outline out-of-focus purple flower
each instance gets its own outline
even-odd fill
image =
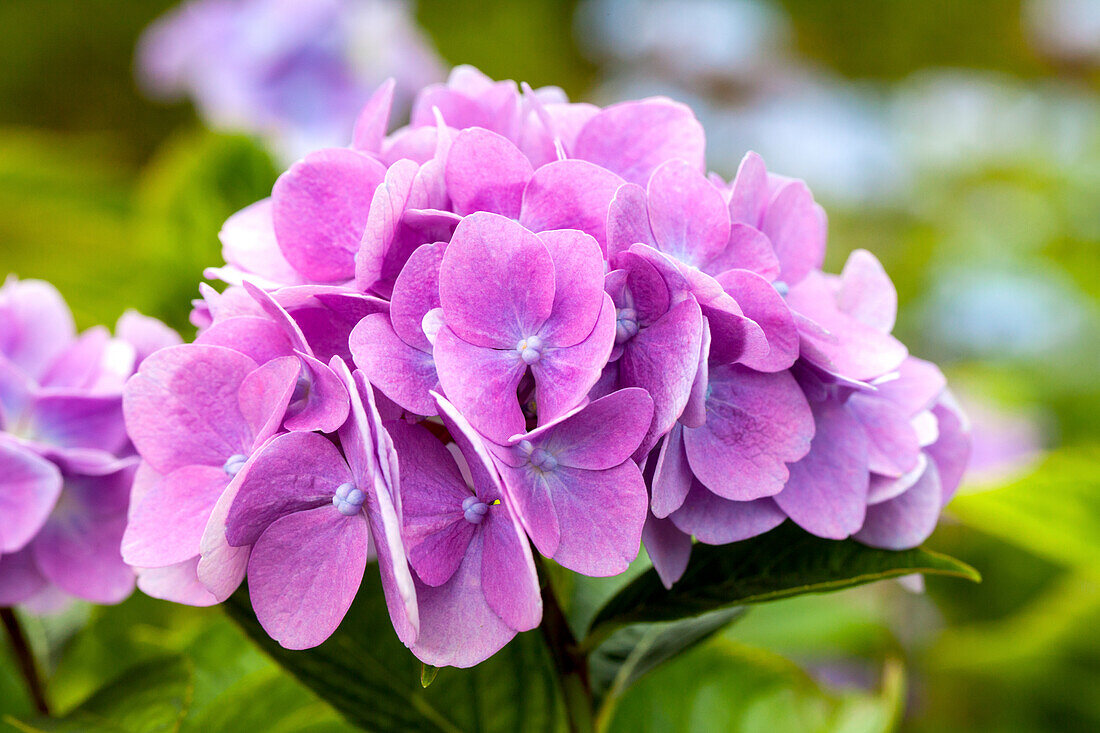
[[[343,144],[351,134],[356,115],[374,87],[390,76],[395,79],[394,95],[399,109],[407,110],[417,89],[443,76],[441,65],[425,36],[417,29],[410,4],[399,0],[191,0],[154,23],[142,36],[137,55],[138,78],[149,93],[162,98],[191,97],[202,115],[215,127],[257,134],[269,141],[282,160],[291,161],[316,148]]]
[[[100,603],[116,603],[127,597],[134,587],[134,572],[122,561],[119,545],[126,522],[131,486],[137,464],[123,425],[122,386],[138,364],[153,351],[179,341],[179,336],[157,321],[129,311],[118,321],[115,338],[102,326],[77,335],[71,313],[58,292],[46,282],[9,278],[0,289],[0,607],[26,603],[31,608],[53,604],[52,599],[76,597]]]

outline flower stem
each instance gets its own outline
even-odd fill
[[[553,660],[561,688],[569,726],[571,733],[592,733],[594,729],[593,698],[589,681],[586,655],[581,651],[558,602],[548,575],[540,558],[536,554],[543,600],[543,617],[540,626]]]
[[[0,608],[0,616],[29,692],[39,713],[49,715],[50,711],[41,677],[39,673],[37,664],[31,651],[19,619],[11,608]]]

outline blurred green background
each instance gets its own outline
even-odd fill
[[[836,0],[632,2],[628,0],[419,0],[416,16],[447,63],[473,63],[491,76],[562,86],[573,99],[609,100],[626,93],[664,91],[697,106],[710,134],[712,166],[729,176],[744,149],[757,146],[778,172],[807,178],[831,216],[829,266],[836,271],[856,246],[875,251],[897,283],[902,307],[896,333],[920,356],[942,362],[974,420],[977,466],[928,545],[963,559],[984,573],[980,586],[933,578],[922,595],[892,583],[761,606],[716,639],[650,676],[625,697],[613,727],[624,730],[756,730],[1059,731],[1100,729],[1100,321],[1100,4],[1086,0]],[[216,233],[227,215],[268,193],[278,170],[258,140],[205,129],[192,107],[144,100],[133,80],[133,52],[140,31],[172,4],[161,0],[3,0],[0,11],[0,178],[0,272],[49,279],[66,295],[82,327],[115,320],[127,306],[160,317],[189,336],[188,312],[204,267],[221,263]],[[54,703],[64,711],[131,665],[151,660],[158,676],[183,680],[157,707],[169,723],[189,699],[185,730],[336,730],[345,728],[333,711],[260,655],[218,611],[176,607],[139,596],[115,609],[79,608],[33,624],[34,643],[49,665]],[[12,664],[0,664],[0,714],[29,710]],[[217,703],[242,696],[265,701],[262,714],[246,706]],[[1075,4],[1087,14],[1058,27],[1058,13]],[[140,670],[120,682],[140,691]],[[674,18],[676,28],[652,29],[660,18]]]

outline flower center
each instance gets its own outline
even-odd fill
[[[541,357],[543,346],[541,338],[536,335],[532,335],[519,341],[516,346],[516,350],[520,357],[526,364],[530,365],[538,361]]]
[[[542,448],[534,447],[530,441],[524,440],[517,444],[521,451],[527,455],[529,464],[542,473],[546,473],[554,471],[558,467],[558,462],[555,456]]]
[[[636,310],[631,307],[617,309],[615,341],[618,344],[623,343],[637,334],[639,329]]]
[[[785,281],[777,280],[772,283],[774,288],[782,297],[786,297],[789,291],[789,285]]]
[[[489,510],[489,506],[480,500],[477,496],[472,495],[465,498],[462,503],[462,507],[465,519],[472,524],[480,524]]]
[[[230,476],[236,476],[247,461],[247,456],[243,454],[234,454],[227,459],[222,469]]]
[[[337,489],[332,500],[333,505],[345,516],[353,516],[358,513],[361,509],[366,497],[365,493],[353,484],[349,482],[340,485]]]

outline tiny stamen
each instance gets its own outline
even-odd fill
[[[529,365],[537,362],[541,357],[543,345],[541,338],[536,335],[532,335],[519,341],[516,346],[516,350],[524,362]]]
[[[472,524],[480,524],[483,520],[489,509],[489,505],[483,502],[474,494],[465,498],[462,503],[462,507],[465,519]]]
[[[236,476],[244,466],[248,459],[247,455],[241,454],[234,454],[227,459],[222,469],[230,476]]]
[[[349,482],[340,485],[333,496],[332,503],[340,512],[346,516],[353,516],[361,510],[366,498],[366,494]]]

